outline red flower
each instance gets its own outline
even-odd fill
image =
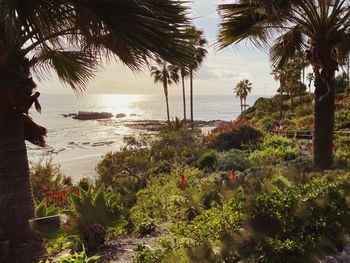
[[[74,194],[78,196],[80,196],[80,192],[81,191],[77,190],[73,192],[75,193]]]
[[[231,168],[229,177],[232,182],[236,183],[237,181],[237,177],[233,168],[232,170]]]
[[[334,154],[337,150],[337,147],[335,146],[333,146],[333,152]]]
[[[185,188],[187,184],[187,183],[186,179],[184,175],[180,175],[179,178],[179,184],[181,188]]]

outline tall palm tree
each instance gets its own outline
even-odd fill
[[[247,79],[243,79],[241,82],[243,93],[244,107],[244,111],[246,110],[247,104],[246,99],[247,101],[247,97],[252,90],[252,83]]]
[[[189,71],[187,67],[186,66],[182,66],[184,67],[181,67],[180,71],[182,86],[183,105],[184,116],[184,120],[186,123],[187,118],[186,105],[186,95],[185,78],[189,76]]]
[[[0,205],[1,209],[0,224],[0,246],[8,246],[8,255],[1,254],[1,260],[7,262],[36,262],[36,255],[40,253],[41,243],[29,229],[28,219],[34,217],[33,200],[28,175],[28,164],[25,140],[41,146],[45,144],[46,129],[34,123],[28,115],[29,108],[34,104],[39,111],[40,106],[37,100],[40,94],[35,92],[36,85],[32,79],[31,72],[35,72],[42,79],[51,72],[56,72],[60,80],[69,85],[77,92],[83,91],[88,81],[101,66],[101,57],[116,57],[133,70],[141,69],[149,59],[157,55],[173,63],[188,64],[194,54],[188,47],[188,41],[185,29],[191,24],[187,16],[188,10],[185,1],[165,0],[156,1],[150,0],[131,1],[127,0],[109,0],[105,1],[89,0],[80,1],[76,0],[0,0]]]
[[[278,90],[280,94],[279,93],[280,99],[280,114],[279,119],[282,120],[283,116],[283,103],[284,99],[283,95],[285,87],[286,79],[286,75],[284,70],[282,69],[275,68],[272,73],[272,74],[274,77],[274,79],[280,82],[280,86]]]
[[[242,81],[238,83],[237,83],[234,89],[234,92],[237,98],[239,97],[240,98],[240,102],[241,114],[243,114],[243,97],[244,99],[243,90]]]
[[[315,168],[326,169],[331,168],[333,161],[333,136],[335,103],[334,78],[340,56],[347,55],[350,47],[349,42],[350,37],[349,28],[350,21],[349,2],[342,0],[289,0],[279,1],[257,0],[237,0],[232,4],[223,4],[218,7],[221,17],[221,25],[219,37],[221,49],[247,39],[259,47],[267,46],[274,41],[271,51],[271,60],[275,66],[285,64],[299,51],[304,52],[314,71],[315,79],[314,120],[313,137],[313,160]]]
[[[158,65],[158,67],[154,66],[151,67],[151,75],[154,79],[155,84],[156,83],[162,83],[164,91],[165,98],[166,100],[167,120],[169,125],[170,125],[170,112],[169,105],[168,90],[168,86],[178,83],[179,79],[179,68],[166,62],[166,61],[161,59],[157,59],[156,61]]]
[[[207,50],[205,48],[206,43],[207,45],[207,40],[205,39],[204,34],[201,30],[199,30],[194,27],[189,27],[187,30],[188,35],[192,37],[192,38],[189,43],[189,45],[194,47],[195,49],[195,53],[193,62],[189,64],[190,89],[190,101],[191,123],[191,127],[193,130],[194,126],[194,122],[193,101],[193,77],[195,71],[198,70],[204,59],[207,54]]]

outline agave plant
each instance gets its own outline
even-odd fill
[[[91,188],[87,191],[80,188],[80,195],[73,194],[71,197],[71,201],[73,206],[73,210],[68,212],[68,213],[73,221],[73,230],[79,237],[88,250],[93,250],[95,249],[104,243],[108,228],[116,229],[124,226],[127,222],[123,220],[120,211],[119,195],[112,191],[107,191],[101,188],[95,191]]]

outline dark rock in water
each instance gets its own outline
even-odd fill
[[[125,118],[126,116],[126,114],[122,113],[120,113],[116,115],[116,118]]]
[[[74,118],[72,119],[85,120],[92,120],[105,119],[109,119],[113,117],[113,114],[106,112],[85,112],[79,111],[77,115],[72,117]]]
[[[66,118],[70,117],[74,117],[78,115],[77,113],[71,113],[67,114],[62,114],[62,116]]]

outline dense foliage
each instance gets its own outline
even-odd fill
[[[346,169],[349,158],[349,139],[345,135],[337,136],[335,153],[341,169],[325,172],[313,172],[309,154],[297,140],[286,138],[253,128],[246,122],[242,120],[220,127],[204,137],[197,131],[187,130],[186,126],[165,130],[156,135],[125,138],[126,146],[119,151],[107,154],[97,167],[98,176],[95,187],[84,179],[79,185],[87,185],[88,191],[72,185],[67,193],[68,201],[62,203],[63,208],[69,211],[70,222],[65,228],[67,233],[54,241],[47,242],[48,251],[54,253],[66,246],[60,245],[68,239],[72,240],[72,233],[89,251],[103,244],[106,239],[122,232],[142,236],[156,232],[169,234],[155,249],[139,245],[134,262],[140,263],[157,262],[303,262],[313,262],[342,248],[346,235],[350,234],[350,226],[347,219],[350,215],[350,172]],[[55,174],[61,173],[49,163],[45,170],[51,179],[45,184],[64,189],[63,180],[56,184]],[[238,132],[234,137],[240,142],[227,147],[227,140],[217,140],[222,133]],[[43,174],[41,165],[32,167],[32,174],[38,182]],[[39,211],[56,211],[54,206],[41,207],[46,204],[45,199],[39,205]],[[71,249],[76,250],[79,246],[75,240]],[[100,215],[106,216],[107,220],[100,220]],[[246,129],[250,132],[239,132]]]

